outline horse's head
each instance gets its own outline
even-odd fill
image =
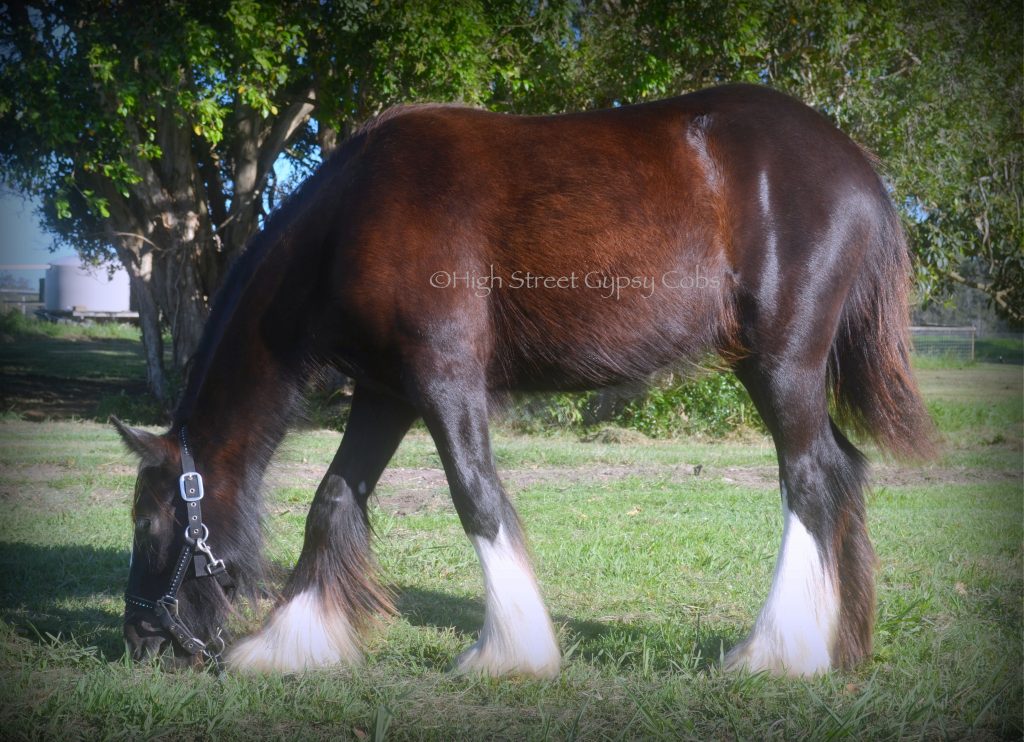
[[[229,607],[230,581],[206,540],[212,507],[208,498],[202,498],[202,480],[182,479],[183,458],[187,469],[192,456],[183,453],[180,441],[170,435],[158,435],[130,428],[114,418],[114,424],[128,448],[140,457],[140,465],[132,506],[134,540],[125,600],[124,636],[133,657],[137,659],[159,654],[171,646],[177,659],[202,658],[204,645],[214,652],[221,645],[220,629]]]

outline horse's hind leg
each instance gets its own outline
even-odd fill
[[[511,673],[553,678],[560,669],[560,655],[550,618],[544,605],[531,566],[519,520],[499,481],[490,446],[487,412],[487,400],[482,373],[473,368],[453,369],[450,360],[434,364],[426,363],[421,368],[415,394],[443,462],[458,515],[475,548],[483,571],[486,599],[484,625],[478,641],[457,659],[456,671],[497,676]]]
[[[390,599],[375,581],[366,506],[377,480],[417,414],[411,406],[399,400],[357,386],[342,443],[316,493],[307,518],[303,551],[286,587],[281,602],[260,632],[239,642],[229,651],[228,662],[233,668],[263,671],[295,671],[308,667],[341,663],[354,664],[362,660],[358,631],[377,616],[391,610]]]
[[[793,675],[813,675],[833,667],[852,665],[870,652],[874,607],[874,556],[866,530],[863,491],[866,464],[859,453],[833,424],[828,413],[824,362],[818,366],[795,363],[768,365],[749,358],[737,367],[737,374],[747,386],[775,440],[779,462],[784,521],[782,541],[770,591],[750,636],[727,656],[726,667]]]

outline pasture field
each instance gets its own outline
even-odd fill
[[[918,371],[929,405],[947,440],[943,458],[919,468],[875,460],[869,525],[878,555],[878,613],[874,657],[859,668],[806,681],[721,673],[716,661],[748,631],[768,590],[781,531],[774,451],[769,440],[753,433],[722,440],[649,440],[613,432],[586,443],[571,435],[523,436],[497,430],[495,454],[530,537],[539,579],[560,635],[565,667],[557,681],[467,679],[446,673],[454,657],[473,640],[483,620],[482,581],[475,554],[457,522],[432,443],[422,430],[414,430],[396,455],[374,498],[373,517],[383,578],[397,592],[400,615],[369,638],[366,664],[355,670],[336,668],[283,677],[167,671],[156,662],[134,663],[124,657],[119,625],[131,534],[128,510],[136,467],[108,425],[82,420],[25,421],[20,411],[0,421],[0,730],[7,739],[268,738],[311,739],[833,739],[1005,739],[1022,735],[1022,599],[1024,595],[1022,463],[1022,369],[1018,366],[929,364]],[[283,572],[298,557],[307,504],[340,439],[336,432],[306,429],[291,434],[271,467],[266,489],[268,551]],[[18,342],[0,346],[0,370],[10,380],[31,360]],[[123,369],[120,339],[81,340],[82,349],[111,350]],[[249,611],[235,619],[239,630],[254,627],[258,618]],[[37,341],[52,351],[59,339]]]

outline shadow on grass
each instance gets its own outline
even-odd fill
[[[599,667],[613,667],[618,670],[675,671],[682,669],[704,672],[717,663],[722,653],[727,651],[741,639],[732,632],[721,632],[690,621],[680,621],[675,623],[598,621],[576,619],[570,616],[556,614],[551,617],[557,626],[563,626],[562,650],[572,656]],[[410,586],[396,586],[399,613],[412,625],[454,630],[465,637],[467,644],[475,640],[484,622],[484,606],[483,601]]]
[[[140,341],[121,339],[56,338],[41,336],[20,337],[14,342],[0,346],[0,360],[15,371],[65,379],[100,379],[126,381],[145,378],[145,363]]]
[[[128,555],[126,550],[77,545],[47,546],[0,542],[0,618],[13,627],[18,635],[43,643],[50,641],[46,635],[74,638],[83,644],[96,647],[104,659],[113,660],[124,654],[120,609],[115,612],[95,606],[96,601],[114,599],[118,605],[127,574]],[[555,614],[552,620],[563,628],[563,652],[599,668],[647,672],[708,670],[736,641],[738,637],[686,621],[673,622],[603,622]],[[397,586],[399,611],[411,625],[453,630],[464,636],[467,645],[474,641],[484,621],[483,601],[411,586]]]
[[[137,424],[161,424],[168,416],[148,394],[144,359],[139,340],[111,338],[98,339],[38,336],[22,336],[13,342],[0,344],[0,402],[5,409],[33,421],[76,418],[104,422],[111,413]]]
[[[66,638],[73,637],[90,646],[96,646],[105,658],[112,659],[123,655],[121,616],[95,606],[96,599],[119,598],[127,577],[128,552],[120,549],[73,545],[50,547],[0,541],[0,617],[15,629],[18,635],[37,641],[48,641],[47,634]]]

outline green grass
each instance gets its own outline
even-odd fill
[[[976,358],[980,361],[1003,363],[1024,364],[1024,335],[1011,338],[983,338],[976,340],[975,347]]]
[[[1020,367],[977,365],[963,368],[925,368],[919,376],[946,439],[942,459],[919,468],[880,464],[869,506],[870,528],[879,557],[877,622],[873,657],[855,670],[806,681],[721,673],[716,660],[748,632],[770,582],[781,529],[773,449],[766,437],[749,434],[742,438],[584,443],[568,433],[529,437],[498,428],[494,452],[529,533],[539,580],[559,632],[566,665],[557,681],[469,679],[446,672],[455,656],[472,641],[482,622],[481,577],[473,550],[441,492],[422,497],[419,508],[397,508],[410,489],[400,477],[384,480],[373,505],[378,555],[386,581],[398,592],[401,615],[369,638],[367,663],[355,670],[334,668],[282,678],[165,671],[157,664],[126,661],[120,638],[121,600],[130,541],[128,509],[135,468],[109,427],[89,422],[0,421],[0,619],[0,727],[5,738],[92,738],[571,739],[1019,738],[1022,733],[1022,439]],[[338,433],[316,430],[291,434],[278,454],[269,479],[268,552],[287,568],[298,556],[307,504],[339,441]],[[413,430],[392,462],[397,474],[440,467],[433,444],[423,430]]]
[[[16,343],[7,344],[0,349],[0,371],[6,374],[19,375],[33,374],[55,378],[117,381],[145,378],[145,362],[138,350],[139,343],[135,340],[120,338],[104,338],[98,339],[86,337],[56,338],[45,335],[22,338]]]
[[[168,415],[149,395],[145,383],[146,371],[138,327],[116,323],[51,323],[23,317],[17,312],[0,313],[0,411],[20,416],[26,414],[38,419],[74,417],[87,420],[106,421],[112,414],[133,423],[152,424],[164,421]]]
[[[47,337],[77,340],[86,339],[102,339],[139,340],[140,332],[137,326],[120,322],[53,322],[40,320],[34,317],[28,317],[15,310],[0,311],[0,333],[16,339]]]

